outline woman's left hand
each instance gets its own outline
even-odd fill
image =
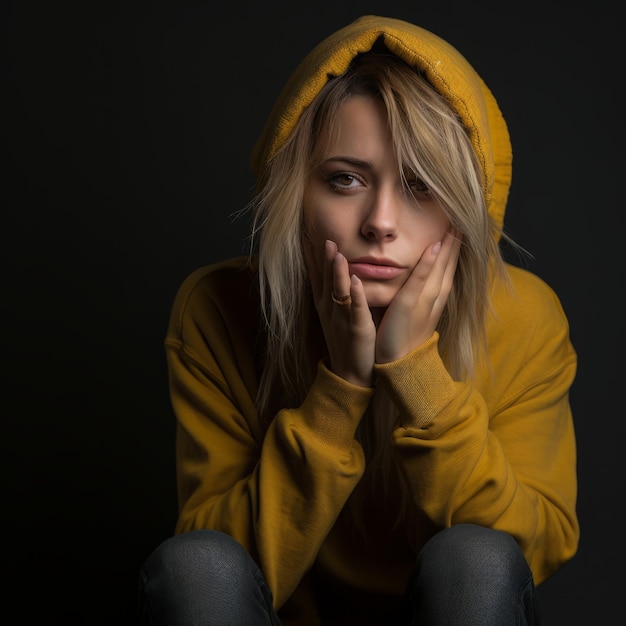
[[[461,235],[457,230],[451,227],[445,234],[441,242],[434,244],[426,249],[407,280],[390,303],[379,324],[376,337],[375,357],[376,363],[386,363],[401,358],[426,341],[433,335],[446,304],[452,287],[461,245]]]

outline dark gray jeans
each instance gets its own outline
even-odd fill
[[[411,626],[539,626],[541,622],[537,596],[531,572],[516,542],[508,534],[470,524],[459,524],[438,533],[420,550],[414,571],[407,584],[405,616],[399,624]],[[272,606],[271,594],[258,567],[241,545],[225,534],[208,529],[184,533],[167,539],[151,554],[141,568],[139,584],[139,623],[144,626],[279,626],[280,622]]]

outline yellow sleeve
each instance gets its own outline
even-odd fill
[[[363,451],[353,436],[371,396],[372,390],[350,385],[320,364],[314,383],[301,407],[279,410],[265,433],[259,423],[254,405],[255,377],[254,355],[255,335],[244,315],[225,311],[226,303],[213,300],[212,288],[186,284],[177,297],[166,342],[171,398],[177,421],[177,475],[180,513],[176,528],[177,533],[200,528],[218,529],[234,537],[254,556],[265,575],[277,608],[290,596],[315,559],[322,543],[364,471]],[[237,298],[237,289],[229,285],[228,306]]]
[[[533,283],[534,287],[520,291],[522,300],[502,308],[501,315],[490,336],[491,374],[486,370],[478,375],[473,383],[453,381],[438,354],[438,334],[401,360],[376,367],[400,412],[400,421],[393,435],[415,505],[438,527],[467,522],[504,530],[517,539],[539,585],[575,554],[579,537],[576,504],[577,485],[575,439],[569,396],[576,369],[576,355],[570,342],[568,324],[556,296],[543,283]]]

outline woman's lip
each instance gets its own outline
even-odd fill
[[[376,264],[364,262],[355,262],[353,263],[349,263],[350,273],[355,274],[360,278],[364,278],[384,280],[388,280],[393,279],[400,275],[404,272],[404,268],[396,266]]]

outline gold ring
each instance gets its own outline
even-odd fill
[[[333,291],[331,291],[331,298],[334,303],[340,305],[347,305],[351,303],[351,301],[350,294],[338,297],[336,296],[335,295]]]

